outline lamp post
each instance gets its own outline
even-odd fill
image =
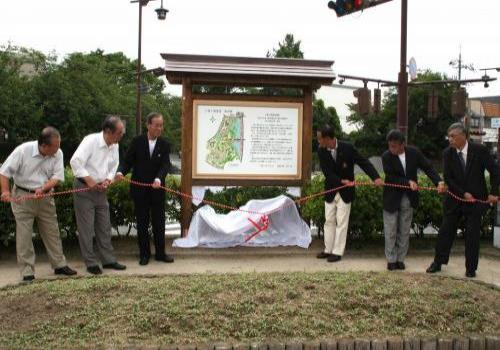
[[[136,111],[136,136],[141,134],[142,125],[141,100],[141,87],[142,79],[141,68],[142,62],[141,64],[142,34],[142,7],[148,5],[149,1],[156,1],[154,0],[132,0],[131,3],[138,3],[139,13],[138,43],[137,75],[137,88]],[[163,0],[161,0],[161,7],[155,10],[157,14],[158,20],[165,20],[166,16],[169,11],[163,7]]]

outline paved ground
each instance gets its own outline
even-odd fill
[[[329,263],[315,258],[316,253],[321,250],[322,241],[315,239],[309,249],[304,249],[292,247],[268,248],[195,249],[169,249],[175,258],[175,264],[168,264],[152,261],[148,266],[139,266],[136,255],[137,249],[134,240],[122,240],[115,242],[115,247],[119,261],[127,265],[127,270],[120,272],[105,270],[105,274],[130,275],[159,275],[205,273],[271,272],[279,272],[302,271],[310,272],[319,271],[386,271],[386,263],[383,253],[383,248],[379,245],[359,250],[349,249],[340,263]],[[487,245],[482,251],[476,280],[500,286],[500,250]],[[0,261],[0,287],[13,284],[20,283],[20,279],[14,251],[3,252]],[[417,273],[423,273],[432,260],[432,249],[411,250],[406,262],[407,268],[406,272]],[[463,247],[458,243],[454,250],[448,266],[444,266],[441,275],[463,278],[465,273]],[[36,279],[48,279],[55,278],[42,248],[37,249],[38,253],[36,268]],[[70,266],[76,269],[81,277],[88,275],[79,253],[77,246],[65,247],[66,253]]]

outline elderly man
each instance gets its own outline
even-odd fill
[[[419,200],[417,171],[421,168],[437,188],[439,193],[443,193],[445,189],[444,183],[432,166],[429,160],[423,155],[419,149],[413,146],[406,146],[405,137],[399,130],[391,130],[387,135],[388,150],[382,154],[382,161],[386,183],[406,186],[411,189],[403,189],[386,186],[383,190],[383,214],[385,241],[385,254],[388,262],[387,270],[405,270],[405,265],[404,261],[408,251],[410,232],[412,221],[413,211],[418,205]]]
[[[63,153],[60,149],[60,134],[54,127],[46,127],[42,131],[37,141],[26,142],[18,146],[9,156],[0,169],[1,201],[10,202],[16,223],[16,244],[17,260],[20,267],[22,277],[24,281],[33,281],[35,271],[35,254],[32,241],[33,223],[36,218],[38,229],[47,251],[50,262],[56,275],[73,275],[77,272],[68,267],[63,253],[54,198],[43,194],[49,193],[60,181],[64,181]],[[40,198],[21,201],[14,200],[19,197],[32,195]],[[11,196],[9,185],[9,179],[13,179],[14,185]]]
[[[134,138],[117,173],[117,180],[121,180],[132,169],[132,180],[152,184],[152,188],[146,188],[132,185],[129,190],[133,200],[137,225],[137,231],[139,250],[139,265],[148,265],[151,254],[149,232],[150,215],[151,217],[155,248],[155,260],[171,264],[175,259],[165,253],[165,191],[159,187],[165,184],[165,178],[171,166],[169,157],[170,149],[168,141],[162,137],[164,122],[162,114],[154,112],[147,116],[147,133]]]
[[[457,232],[458,223],[461,218],[465,218],[465,257],[466,277],[472,278],[476,276],[479,257],[480,229],[482,217],[489,205],[477,202],[477,200],[487,201],[490,205],[498,202],[498,170],[494,160],[484,145],[468,142],[465,127],[460,123],[454,123],[448,129],[448,136],[449,146],[443,151],[444,179],[446,184],[452,193],[468,201],[468,202],[459,201],[447,193],[443,207],[443,220],[438,233],[434,260],[427,270],[427,273],[435,273],[441,270],[441,265],[448,263],[451,247]],[[488,194],[485,176],[485,169],[490,173],[491,194]]]
[[[75,177],[74,189],[90,188],[90,191],[74,193],[74,203],[80,249],[88,272],[95,275],[102,274],[97,255],[94,249],[94,238],[103,268],[123,270],[127,267],[117,262],[111,240],[111,226],[108,201],[106,191],[114,178],[119,164],[119,148],[118,143],[124,135],[125,129],[123,121],[118,116],[107,116],[104,121],[102,127],[102,132],[87,135],[82,141],[71,159],[70,164]]]

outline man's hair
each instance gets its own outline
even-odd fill
[[[322,137],[328,137],[333,139],[334,137],[335,139],[335,132],[332,126],[328,125],[326,125],[320,130],[321,136]]]
[[[115,115],[108,115],[104,120],[102,124],[102,131],[106,132],[107,131],[111,131],[109,132],[114,133],[117,129],[118,124],[121,122],[123,123],[123,122],[120,117],[119,117]]]
[[[40,134],[38,138],[38,144],[41,145],[45,145],[50,146],[52,143],[52,139],[55,138],[60,138],[60,134],[58,130],[54,127],[48,126],[43,129]]]
[[[393,129],[389,131],[386,137],[386,141],[389,142],[396,142],[400,144],[406,143],[405,142],[405,137],[403,133],[399,130],[395,129]]]
[[[458,122],[457,122],[450,125],[447,131],[448,133],[453,130],[457,130],[464,135],[467,136],[467,131],[465,127],[462,123]]]
[[[147,124],[151,124],[153,119],[157,117],[163,117],[163,115],[159,112],[152,112],[148,114],[147,119]]]

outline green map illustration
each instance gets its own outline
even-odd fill
[[[234,161],[242,161],[243,153],[244,129],[243,119],[244,115],[241,111],[233,114],[224,115],[217,132],[207,142],[207,147],[208,153],[205,161],[212,166],[219,169],[223,169],[227,163]]]

